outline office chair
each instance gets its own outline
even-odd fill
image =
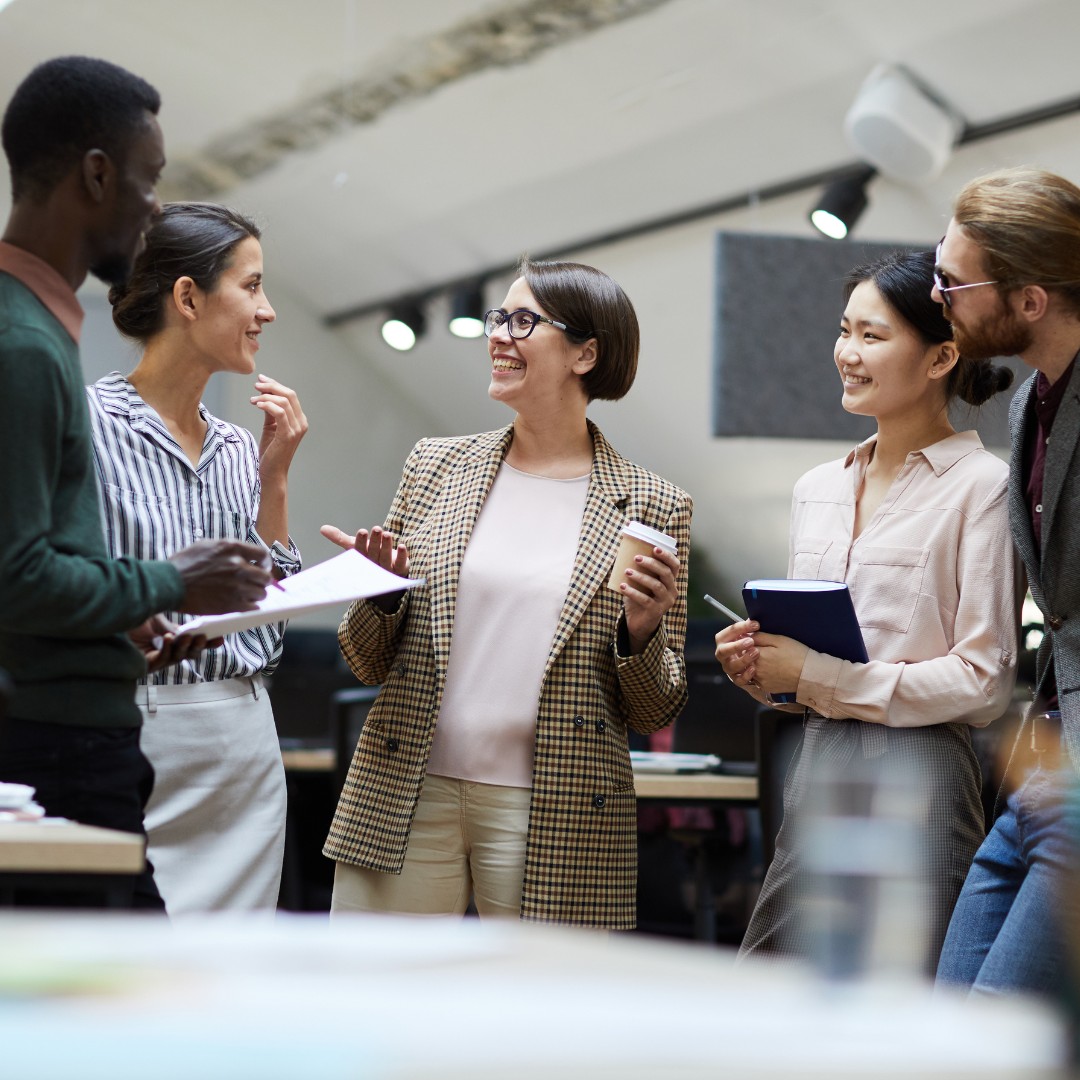
[[[362,730],[365,719],[380,690],[379,686],[360,685],[335,691],[331,698],[330,725],[332,743],[335,753],[335,773],[334,778],[335,792],[339,793],[343,788],[354,751]]]
[[[688,702],[674,724],[672,747],[674,752],[718,755],[723,767],[742,772],[756,772],[756,746],[755,723],[757,702],[729,681],[715,659],[695,660],[687,661]]]
[[[750,907],[741,899],[739,884],[747,875],[746,859],[748,826],[744,812],[720,805],[669,811],[669,835],[685,853],[692,877],[695,900],[692,913],[694,936],[700,940],[736,942],[741,936]],[[728,680],[708,648],[687,651],[688,701],[672,728],[671,748],[675,753],[714,754],[721,759],[720,771],[753,775],[757,770],[755,724],[757,703]],[[727,921],[721,918],[716,899],[718,882],[723,884],[729,903],[721,905],[728,915]]]

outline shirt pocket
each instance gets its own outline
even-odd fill
[[[791,577],[795,579],[820,579],[822,563],[832,541],[825,539],[803,536],[796,540],[793,557]]]
[[[103,522],[110,552],[116,557],[129,556],[142,560],[150,560],[164,557],[170,535],[168,524],[172,511],[165,496],[133,490],[107,482],[102,485]]]
[[[861,626],[906,633],[910,628],[921,592],[929,552],[928,548],[889,546],[868,546],[854,551],[849,583]]]
[[[254,521],[249,514],[230,509],[212,505],[207,505],[201,508],[202,523],[200,533],[200,525],[196,523],[193,533],[194,539],[235,540],[245,541],[254,536]]]

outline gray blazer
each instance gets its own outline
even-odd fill
[[[1057,414],[1046,450],[1043,498],[1041,550],[1037,551],[1024,488],[1023,451],[1035,419],[1034,407],[1035,375],[1028,379],[1017,392],[1010,407],[1011,452],[1009,490],[1009,515],[1014,541],[1026,572],[1032,597],[1044,616],[1046,632],[1036,658],[1036,701],[1045,684],[1052,659],[1063,722],[1064,741],[1074,768],[1080,773],[1080,453],[1076,450],[1080,433],[1080,363],[1074,369]]]

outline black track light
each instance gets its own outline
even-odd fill
[[[866,186],[868,182],[877,172],[873,167],[867,166],[857,173],[833,181],[824,190],[815,207],[810,213],[810,220],[814,227],[827,237],[838,240],[846,237],[868,205]]]
[[[426,319],[423,311],[417,301],[403,301],[391,307],[381,328],[381,334],[385,342],[397,351],[410,351],[418,339],[426,330]]]
[[[460,287],[453,292],[450,299],[450,316],[448,327],[452,334],[461,338],[478,338],[483,335],[485,310],[482,286],[478,283]]]

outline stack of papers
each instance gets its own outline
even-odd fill
[[[366,598],[412,588],[423,584],[423,579],[403,578],[384,569],[355,550],[349,550],[320,564],[284,579],[268,589],[265,597],[252,611],[200,616],[183,624],[178,635],[200,633],[212,638],[336,606],[341,607],[361,598]]]
[[[32,820],[37,820],[43,817],[45,813],[44,808],[34,800],[35,788],[26,784],[0,782],[0,822]]]

